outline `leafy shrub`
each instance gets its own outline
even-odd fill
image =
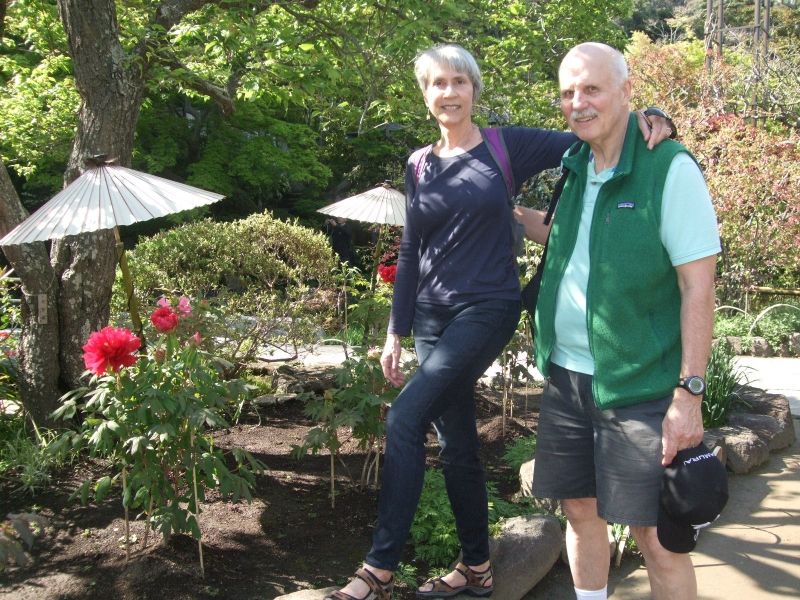
[[[151,304],[160,294],[183,294],[210,300],[217,326],[214,335],[224,338],[221,356],[235,367],[233,373],[267,346],[285,346],[315,339],[321,326],[333,311],[331,274],[335,261],[330,245],[324,235],[293,223],[284,222],[267,213],[228,223],[218,223],[206,220],[180,226],[142,241],[129,253],[128,258],[137,297],[142,305]],[[124,314],[126,308],[119,274],[115,284],[114,307],[116,314]]]
[[[255,476],[264,467],[244,450],[234,448],[230,454],[236,466],[229,469],[225,455],[206,432],[207,427],[226,426],[224,411],[240,392],[234,382],[223,381],[214,365],[213,357],[202,349],[202,336],[198,333],[186,339],[185,333],[202,326],[202,306],[193,308],[183,299],[176,310],[164,299],[150,318],[159,333],[148,347],[146,357],[137,356],[138,340],[129,330],[108,327],[91,335],[84,349],[84,361],[93,375],[88,386],[68,393],[62,399],[63,405],[53,414],[57,418],[70,419],[81,416],[79,430],[63,433],[60,445],[84,448],[108,460],[110,473],[93,482],[85,481],[77,493],[85,504],[93,488],[95,501],[101,502],[115,485],[120,486],[126,518],[126,547],[128,509],[138,509],[145,515],[149,525],[167,537],[174,532],[187,532],[200,541],[200,506],[208,489],[218,489],[222,496],[234,500],[249,499]],[[200,564],[203,570],[201,545]]]
[[[334,474],[334,458],[342,444],[340,436],[343,427],[359,441],[359,447],[369,450],[362,472],[360,484],[365,486],[373,473],[377,480],[377,460],[380,455],[380,441],[384,434],[385,409],[400,391],[386,382],[379,361],[379,353],[348,358],[336,372],[336,388],[325,391],[324,395],[313,397],[307,402],[304,413],[319,424],[308,431],[302,445],[293,447],[293,455],[299,459],[309,452],[316,454],[324,449],[331,454],[331,504],[335,506]]]
[[[743,338],[747,336],[749,329],[751,320],[748,315],[741,312],[737,312],[733,314],[718,309],[715,315],[713,334],[714,338],[719,338],[731,336]]]
[[[759,335],[767,340],[771,346],[776,348],[787,342],[791,333],[800,332],[800,306],[780,303],[766,308],[754,317],[748,331],[749,335]]]
[[[519,437],[506,445],[506,451],[503,456],[503,460],[508,464],[515,473],[518,473],[523,464],[529,461],[534,457],[537,441],[536,435],[532,435],[523,437]]]
[[[220,223],[206,220],[180,226],[158,234],[140,242],[127,256],[134,281],[135,290],[145,305],[164,291],[206,298],[230,290],[237,292],[249,289],[272,295],[277,293],[290,294],[293,286],[327,281],[335,264],[333,253],[325,236],[302,226],[276,219],[267,212],[236,221]]]
[[[707,388],[702,401],[702,409],[704,429],[721,426],[727,423],[728,415],[737,398],[736,391],[739,387],[744,375],[741,368],[736,365],[734,353],[726,340],[720,339],[714,345],[710,355],[706,372]]]
[[[435,469],[428,469],[425,474],[423,488],[420,500],[411,529],[410,535],[414,545],[416,558],[424,561],[433,567],[445,567],[454,561],[460,549],[455,520],[448,497],[443,473]],[[530,506],[525,504],[517,505],[509,503],[498,496],[495,485],[491,483],[487,483],[490,533],[498,533],[500,519],[526,514],[532,512]]]
[[[783,130],[774,123],[768,128],[756,128],[746,116],[752,94],[747,57],[731,52],[724,63],[717,61],[710,74],[704,68],[705,54],[701,40],[658,47],[641,34],[634,34],[628,57],[634,84],[633,106],[657,105],[669,110],[680,128],[680,140],[697,158],[705,175],[718,217],[723,248],[719,266],[719,294],[727,305],[739,301],[751,286],[800,287],[800,205],[796,198],[796,190],[800,188],[800,145],[796,131]]]

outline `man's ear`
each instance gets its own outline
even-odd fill
[[[630,101],[632,92],[632,87],[630,79],[626,79],[622,87],[625,100]]]

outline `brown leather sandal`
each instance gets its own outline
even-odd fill
[[[455,596],[462,593],[472,596],[479,597],[486,597],[491,596],[493,589],[493,583],[486,584],[493,576],[491,566],[487,567],[484,571],[476,571],[462,563],[458,563],[454,570],[459,572],[465,578],[465,583],[460,586],[452,586],[445,582],[442,577],[431,578],[424,582],[423,585],[432,584],[432,589],[424,591],[418,589],[415,595],[419,598],[447,598]]]
[[[369,588],[367,595],[358,598],[345,593],[339,590],[325,597],[325,600],[390,600],[392,594],[394,579],[393,575],[388,582],[381,581],[375,574],[364,568],[359,568],[355,573],[355,577],[360,579],[366,583]]]

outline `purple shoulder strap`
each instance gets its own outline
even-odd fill
[[[481,128],[481,135],[486,143],[492,157],[500,169],[506,184],[509,200],[515,196],[515,186],[509,153],[502,134],[502,130],[498,128]]]
[[[419,181],[423,166],[428,155],[432,149],[432,144],[418,149],[412,153],[410,159],[414,169],[414,180],[417,184]]]

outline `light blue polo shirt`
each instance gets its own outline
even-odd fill
[[[700,169],[690,156],[682,152],[675,156],[667,173],[662,200],[660,237],[674,267],[719,253],[721,249],[717,221],[709,193]],[[589,251],[590,227],[597,197],[602,184],[612,177],[614,169],[607,169],[596,175],[593,159],[587,166],[588,172],[587,184],[583,199],[583,209],[575,247],[559,287],[556,302],[555,327],[556,339],[551,361],[565,368],[590,375],[594,373],[594,362],[589,349],[586,310],[586,299],[590,264]]]

